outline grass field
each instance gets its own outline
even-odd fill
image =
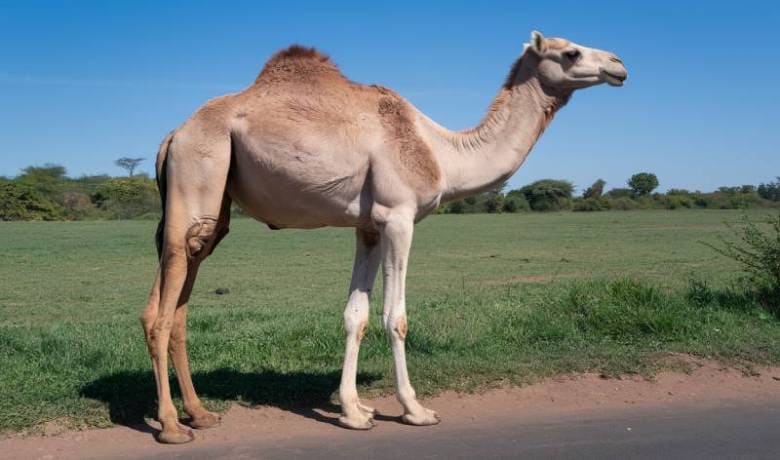
[[[691,279],[707,281],[717,295],[739,276],[734,263],[701,244],[730,233],[723,223],[738,221],[742,211],[643,211],[639,212],[434,216],[418,225],[410,263],[407,304],[410,316],[409,367],[419,394],[428,394],[447,388],[467,390],[486,385],[529,382],[558,373],[590,370],[651,373],[666,353],[690,353],[743,363],[780,363],[780,321],[757,307],[746,306],[736,295],[719,294],[713,303],[690,302],[685,294]],[[0,223],[0,430],[27,429],[55,419],[76,426],[132,422],[154,412],[154,382],[138,319],[155,271],[154,221],[55,223]],[[196,385],[211,408],[223,409],[232,401],[294,408],[327,402],[338,385],[343,349],[342,311],[351,268],[353,238],[350,229],[272,232],[253,220],[235,219],[230,234],[203,267],[192,299],[189,322],[191,359]],[[364,393],[383,392],[392,387],[391,354],[378,320],[380,296],[374,296],[372,322],[361,351],[359,382]],[[228,295],[215,295],[216,288],[229,288]],[[751,218],[767,212],[750,211]]]

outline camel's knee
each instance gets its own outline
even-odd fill
[[[362,337],[369,320],[369,303],[368,296],[364,293],[356,292],[351,295],[344,312],[344,322],[346,331],[348,335],[357,334],[359,339]]]
[[[387,332],[391,337],[403,340],[406,338],[408,329],[407,319],[405,314],[400,314],[402,315],[389,317],[385,322],[385,328]]]
[[[189,260],[204,258],[210,254],[216,244],[227,234],[228,230],[226,226],[220,226],[217,219],[210,217],[202,217],[188,229],[186,236],[186,253]]]

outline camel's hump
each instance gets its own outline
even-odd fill
[[[329,56],[311,47],[307,47],[296,44],[277,52],[268,60],[257,78],[255,82],[291,81],[309,79],[316,76],[338,76],[342,77],[339,69]]]

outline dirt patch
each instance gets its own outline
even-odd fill
[[[425,405],[438,411],[443,420],[442,425],[426,429],[433,429],[460,424],[483,423],[500,419],[526,420],[557,415],[629,409],[633,407],[657,407],[683,405],[715,406],[731,402],[746,402],[777,401],[780,397],[780,368],[752,367],[748,371],[725,367],[719,363],[687,357],[673,357],[687,372],[662,372],[653,381],[637,376],[608,378],[596,373],[560,377],[527,387],[498,389],[476,394],[462,394],[449,392],[425,401]],[[156,423],[134,427],[119,427],[60,433],[58,428],[42,435],[16,435],[0,440],[0,450],[5,458],[46,459],[139,457],[167,453],[181,455],[201,449],[240,444],[247,441],[272,443],[321,437],[336,441],[355,436],[372,437],[421,429],[400,424],[397,419],[402,413],[394,397],[384,397],[363,402],[378,408],[377,425],[371,432],[354,432],[337,427],[338,407],[322,409],[306,409],[290,412],[273,407],[248,408],[235,405],[227,412],[220,427],[196,432],[196,442],[178,446],[165,446],[157,444],[152,437]]]

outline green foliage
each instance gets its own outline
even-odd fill
[[[611,210],[615,210],[626,211],[635,210],[641,208],[638,202],[630,198],[626,197],[621,197],[609,200],[609,206]]]
[[[530,205],[522,194],[518,193],[513,193],[514,191],[508,194],[504,199],[502,211],[507,213],[526,212],[531,210]]]
[[[633,191],[628,188],[614,188],[610,190],[604,195],[610,198],[633,198]]]
[[[587,212],[600,211],[607,210],[609,205],[607,200],[596,198],[588,198],[575,201],[574,205],[572,210],[576,212]]]
[[[463,200],[458,200],[448,204],[445,209],[445,213],[456,214],[463,214],[465,210],[465,204]]]
[[[717,252],[738,262],[748,276],[748,280],[759,294],[768,308],[774,312],[780,314],[780,213],[776,216],[768,219],[764,222],[768,228],[766,232],[757,224],[745,217],[740,225],[731,226],[737,238],[737,241],[721,238],[720,246],[706,244]]]
[[[133,174],[131,167],[137,166],[139,158],[123,158],[132,177],[115,178],[107,175],[98,175],[68,178],[64,166],[49,164],[25,168],[20,175],[12,179],[0,179],[0,184],[16,184],[12,187],[4,185],[2,220],[71,220],[157,218],[160,213],[155,183],[143,173]],[[692,192],[682,189],[671,189],[666,194],[652,193],[639,194],[635,189],[617,188],[604,192],[605,181],[597,179],[583,194],[582,198],[572,199],[573,185],[568,181],[545,179],[505,193],[506,183],[500,184],[491,190],[453,202],[442,204],[436,212],[442,214],[495,213],[511,213],[533,211],[553,211],[570,209],[577,211],[704,208],[709,209],[740,209],[780,207],[780,201],[776,200],[780,182],[780,177],[777,182],[756,186],[749,185],[722,187],[712,193]],[[641,173],[631,178],[635,182],[652,182],[653,174]],[[232,215],[247,215],[240,208],[233,206]]]
[[[601,197],[606,183],[603,179],[599,179],[593,183],[583,194],[583,198],[588,199],[596,199]]]
[[[532,210],[537,211],[558,211],[569,207],[574,187],[572,183],[564,180],[544,179],[532,183],[521,188],[520,191],[528,202]]]
[[[58,220],[63,218],[65,213],[61,205],[51,199],[44,193],[32,185],[7,181],[2,181],[0,184],[0,220],[4,221],[21,220]]]
[[[658,187],[659,183],[657,176],[653,173],[641,172],[631,176],[627,183],[635,196],[646,196],[653,192],[652,191]]]
[[[763,183],[758,186],[757,191],[758,195],[763,199],[776,202],[780,201],[780,177],[776,177],[776,181],[765,184]]]
[[[57,195],[62,192],[63,183],[66,179],[66,170],[63,166],[51,164],[46,164],[42,166],[31,166],[24,169],[22,174],[15,179],[15,182],[34,189],[53,198]]]
[[[92,196],[92,200],[98,208],[114,218],[125,219],[136,218],[151,213],[156,213],[160,208],[159,197],[154,180],[141,176],[125,178],[114,178],[100,185]]]

